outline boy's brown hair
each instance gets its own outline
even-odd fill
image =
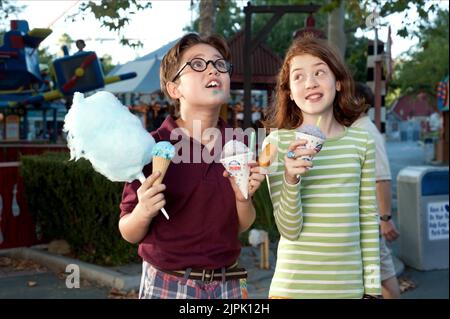
[[[218,35],[213,35],[205,37],[199,35],[195,33],[190,33],[183,36],[166,54],[162,60],[160,66],[160,86],[162,91],[168,98],[174,102],[176,109],[179,109],[179,100],[172,100],[166,89],[166,84],[172,81],[174,76],[182,66],[180,64],[181,58],[184,52],[191,47],[198,44],[206,44],[211,46],[218,50],[225,60],[230,61],[231,55],[230,50],[226,41]]]
[[[277,79],[276,94],[275,102],[269,106],[267,114],[267,119],[263,124],[269,128],[278,128],[293,129],[299,127],[303,122],[303,118],[302,111],[290,97],[290,89],[289,76],[291,60],[296,56],[304,54],[309,54],[318,58],[325,62],[333,73],[336,79],[341,85],[341,89],[336,94],[333,104],[333,114],[336,120],[341,124],[348,127],[357,119],[364,110],[365,107],[364,102],[355,97],[354,86],[354,82],[348,69],[335,49],[325,40],[317,38],[311,35],[307,35],[303,37],[295,39],[288,50]]]

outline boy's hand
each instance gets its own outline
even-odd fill
[[[392,220],[390,220],[386,222],[382,221],[380,222],[381,234],[388,242],[392,242],[396,240],[400,234],[399,233],[395,225]]]
[[[288,153],[294,154],[294,158],[291,158],[286,155],[284,159],[285,159],[285,178],[288,183],[292,185],[296,184],[300,181],[298,176],[304,174],[308,169],[312,167],[312,162],[298,159],[300,157],[305,155],[309,155],[313,156],[317,153],[315,149],[310,149],[300,148],[308,142],[303,139],[293,141],[288,148]]]
[[[158,171],[149,176],[144,182],[137,190],[139,212],[145,218],[151,219],[157,215],[166,203],[163,192],[167,187],[163,184],[152,186],[161,173]]]
[[[267,173],[266,169],[258,166],[258,162],[250,162],[248,164],[250,168],[249,184],[248,193],[248,197],[249,198],[245,199],[235,181],[234,177],[230,176],[230,174],[225,170],[223,174],[224,177],[228,178],[235,193],[236,201],[241,202],[248,202],[264,180]]]

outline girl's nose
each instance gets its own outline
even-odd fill
[[[313,76],[308,76],[305,82],[305,85],[306,89],[309,89],[317,87],[318,85],[316,78]]]

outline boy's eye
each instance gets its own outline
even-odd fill
[[[219,68],[224,69],[226,68],[226,64],[224,60],[217,60],[216,62],[216,66]]]
[[[191,63],[192,67],[198,69],[203,69],[204,67],[204,62],[200,60],[192,60]]]

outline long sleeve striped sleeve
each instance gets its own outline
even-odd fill
[[[363,267],[364,293],[372,295],[381,295],[380,276],[379,234],[379,225],[376,198],[375,173],[375,148],[373,139],[368,136],[367,146],[362,165],[361,175],[360,198],[359,202],[360,208],[361,243]]]
[[[277,227],[281,236],[289,240],[297,240],[300,235],[303,223],[302,209],[300,191],[300,182],[294,185],[287,183],[284,177],[284,157],[286,153],[287,146],[294,140],[295,136],[286,132],[274,132],[267,137],[263,145],[269,142],[277,146],[278,152],[275,160],[271,167],[272,172],[268,176],[268,181],[274,212],[274,216]]]

